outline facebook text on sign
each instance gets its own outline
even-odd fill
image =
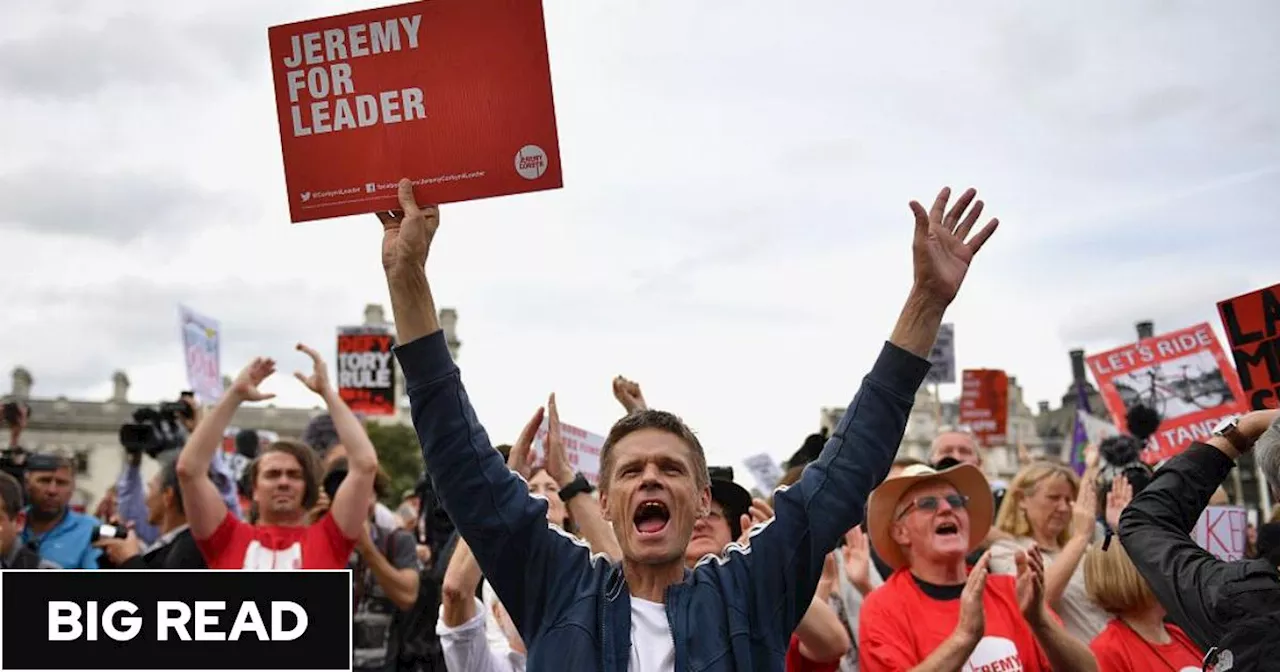
[[[212,570],[133,572],[12,570],[0,573],[0,669],[64,669],[87,670],[148,669],[290,669],[349,670],[351,666],[351,571],[220,571]]]
[[[412,180],[419,202],[444,203],[562,187],[558,146],[541,0],[433,0],[410,3],[272,27],[268,33],[291,220],[295,222],[396,209],[399,178]]]

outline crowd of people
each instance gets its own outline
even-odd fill
[[[1188,533],[1240,454],[1253,449],[1268,478],[1280,482],[1280,426],[1276,411],[1253,412],[1232,420],[1158,470],[1102,460],[1106,445],[1089,449],[1083,474],[1054,457],[1026,458],[1010,485],[993,487],[982,471],[982,448],[966,428],[946,428],[935,439],[928,462],[896,458],[913,400],[930,367],[926,357],[975,257],[998,227],[995,219],[978,229],[984,205],[970,189],[953,202],[945,188],[929,210],[914,201],[913,281],[900,317],[848,409],[821,449],[801,450],[774,492],[761,499],[734,482],[732,469],[708,465],[699,438],[679,416],[650,407],[636,382],[618,377],[612,387],[623,413],[605,438],[597,485],[574,471],[565,453],[555,396],[538,408],[513,444],[495,446],[476,417],[439,325],[425,269],[440,211],[418,205],[406,181],[399,211],[378,214],[384,229],[382,257],[395,317],[401,363],[430,486],[393,511],[384,504],[391,493],[363,424],[336,393],[321,355],[299,343],[313,370],[295,377],[328,406],[316,430],[262,447],[238,478],[227,468],[222,439],[239,406],[271,398],[258,387],[276,371],[272,359],[250,361],[214,406],[188,415],[186,445],[163,456],[156,476],[144,484],[135,454],[96,517],[69,510],[75,472],[68,460],[32,455],[19,479],[0,473],[0,560],[5,568],[353,570],[353,668],[360,670],[518,671],[523,670],[984,670],[1190,670],[1267,669],[1280,592],[1275,524],[1261,526],[1248,563],[1223,563],[1195,545]],[[545,453],[535,460],[534,437],[546,421]]]

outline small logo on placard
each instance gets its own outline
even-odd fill
[[[375,192],[377,188],[375,182],[370,182],[365,185],[366,192],[371,194]]]
[[[301,192],[300,197],[302,202],[306,202],[310,200],[311,196],[311,192]]]
[[[515,169],[524,179],[533,180],[539,178],[546,172],[548,165],[547,155],[538,145],[526,145],[520,149],[515,158]]]

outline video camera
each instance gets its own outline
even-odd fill
[[[120,442],[131,455],[138,455],[145,453],[154,459],[160,454],[173,449],[181,449],[189,436],[181,420],[194,418],[194,409],[188,402],[180,400],[175,402],[163,402],[154,408],[146,407],[135,410],[132,417],[133,422],[122,425],[119,432]]]

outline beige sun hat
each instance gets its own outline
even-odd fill
[[[873,491],[869,499],[867,520],[872,544],[880,558],[895,571],[907,564],[905,554],[891,536],[894,512],[904,494],[914,486],[927,481],[943,481],[950,484],[962,495],[968,498],[967,510],[969,514],[969,551],[973,550],[982,544],[993,522],[994,514],[994,500],[987,480],[979,468],[968,464],[962,464],[938,471],[926,465],[913,465],[906,468],[897,476],[886,480]]]

